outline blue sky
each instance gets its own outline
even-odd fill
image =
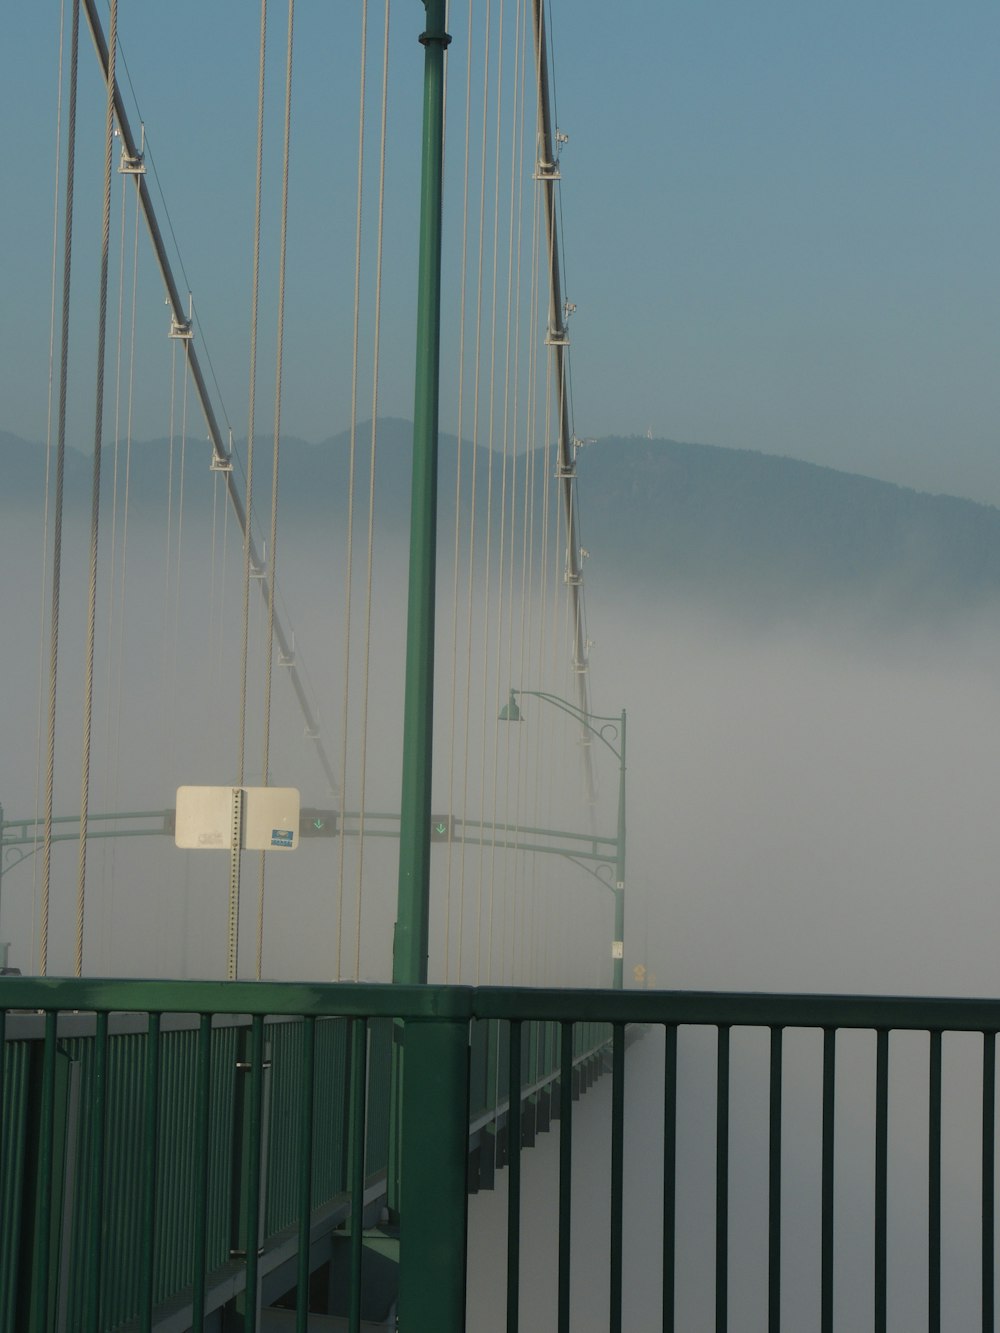
[[[575,426],[582,437],[646,433],[775,452],[1000,504],[1000,334],[999,7],[994,0],[961,0],[950,7],[921,0],[681,0],[660,4],[551,0],[558,121],[570,138],[562,158],[567,296],[578,306],[572,322]],[[243,0],[158,5],[121,0],[122,39],[172,219],[234,430],[244,432],[258,6]],[[291,285],[296,350],[285,403],[286,429],[315,440],[344,427],[349,342],[357,5],[298,0]],[[37,439],[45,434],[58,3],[47,0],[8,12],[0,104],[4,190],[0,235],[5,264],[0,427]],[[423,10],[418,0],[393,0],[381,411],[408,416],[411,399],[414,190]],[[81,232],[75,255],[81,287],[80,322],[97,283],[96,238],[86,231],[99,207],[99,142],[81,139]],[[147,365],[137,433],[161,434],[168,369]],[[382,5],[370,5],[369,164],[376,145]],[[271,0],[271,111],[279,112],[284,7]],[[100,125],[96,61],[84,39],[81,118]],[[451,69],[464,60],[464,20],[452,22]],[[80,420],[86,420],[83,354],[78,357]],[[276,119],[268,130],[273,163],[280,136]],[[141,293],[158,307],[152,278]],[[273,243],[274,204],[264,226]]]

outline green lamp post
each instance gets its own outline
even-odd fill
[[[500,709],[499,720],[507,722],[522,722],[523,716],[517,701],[518,697],[532,697],[540,699],[555,706],[581,724],[586,732],[600,740],[619,762],[617,833],[615,843],[615,881],[612,889],[615,907],[614,936],[612,944],[613,972],[613,987],[619,990],[623,988],[624,938],[624,908],[626,829],[625,780],[626,768],[626,713],[624,708],[619,716],[608,717],[591,714],[558,696],[543,691],[510,689],[508,702]]]
[[[444,74],[445,52],[451,39],[445,30],[446,0],[425,0],[426,27],[420,38],[425,55],[414,422],[399,868],[397,914],[393,946],[393,982],[419,984],[427,981],[430,878],[430,841],[437,500],[442,218]]]

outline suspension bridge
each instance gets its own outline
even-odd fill
[[[655,992],[626,926],[626,711],[593,683],[577,461],[561,185],[569,138],[556,117],[552,16],[540,0],[358,4],[348,17],[263,0],[253,34],[243,14],[223,86],[246,144],[203,134],[196,154],[172,158],[169,126],[148,115],[126,7],[68,0],[52,24],[54,157],[44,448],[31,455],[35,507],[8,528],[36,593],[36,652],[24,651],[0,823],[0,1115],[0,1329],[457,1329],[467,1326],[469,1196],[505,1185],[502,1298],[490,1327],[847,1328],[860,1298],[867,1324],[885,1330],[919,1285],[928,1329],[940,1328],[953,1290],[973,1291],[977,1325],[994,1328],[996,1003]],[[639,1193],[659,1199],[654,1315],[630,1307],[626,1148],[636,1110],[657,1123]],[[976,1241],[953,1267],[944,1184],[951,1122],[942,1069],[955,1040],[964,1095],[979,1113],[959,1174],[979,1201]],[[553,1128],[558,1142],[557,1217],[539,1241],[521,1199],[537,1136]],[[604,1200],[596,1247],[606,1280],[600,1313],[582,1306],[582,1203],[594,1191]],[[917,1158],[924,1178],[916,1278],[897,1256],[914,1214],[898,1177]],[[923,1078],[926,1125],[918,1147],[889,1087],[900,1067]],[[199,177],[199,208],[223,238],[205,274],[182,184]],[[284,428],[305,397],[342,433],[308,446]],[[601,1074],[603,1156],[583,1164],[573,1150]],[[845,1198],[845,1124],[866,1143],[864,1202]],[[244,164],[239,196],[207,191],[199,172],[226,157]],[[541,1295],[522,1278],[526,1244],[550,1250],[550,1288]],[[714,1128],[703,1171],[687,1137],[692,1117]],[[684,1243],[705,1214],[708,1261],[685,1262]],[[815,1151],[806,1193],[786,1166],[803,1144]],[[889,1058],[909,1031],[926,1034],[926,1055]],[[192,95],[172,69],[173,100],[184,127]],[[652,1061],[660,1099],[635,1101]],[[229,345],[236,309],[244,315],[239,354]],[[411,391],[413,427],[393,416]]]

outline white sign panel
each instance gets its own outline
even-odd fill
[[[216,849],[226,851],[231,849],[232,839],[233,787],[183,786],[176,790],[175,846],[186,849]]]
[[[249,850],[293,850],[298,846],[300,805],[300,792],[295,788],[257,787],[244,789],[244,847]]]
[[[184,849],[211,849],[227,851],[232,849],[234,787],[183,786],[177,789],[176,802],[175,845]],[[294,850],[298,845],[300,794],[297,789],[272,787],[243,787],[242,850]]]

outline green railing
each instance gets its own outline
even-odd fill
[[[414,1107],[421,1085],[439,1097],[439,1071],[419,1072],[420,1023],[434,1015],[435,1032],[457,1002],[463,1066],[461,1094],[449,1106],[461,1127],[472,1188],[486,1187],[506,1136],[509,1065],[506,1028],[497,1021],[469,1024],[466,993],[378,986],[303,986],[38,980],[0,979],[0,1331],[171,1326],[200,1328],[224,1304],[254,1328],[256,1304],[245,1297],[266,1282],[272,1295],[296,1283],[305,1291],[311,1270],[329,1254],[331,1237],[360,1236],[385,1201],[390,1155],[392,1053],[408,1023],[406,1070]],[[552,1025],[523,1052],[520,1077],[532,1105],[544,1094],[547,1128],[551,1085],[559,1076]],[[578,1070],[592,1067],[608,1031],[581,1024],[574,1058]],[[437,1104],[424,1109],[428,1142],[443,1119]],[[351,1257],[360,1264],[360,1238]]]
[[[662,1034],[662,1174],[644,1176],[643,1189],[662,1191],[662,1248],[657,1279],[663,1328],[848,1328],[837,1312],[847,1287],[871,1289],[866,1327],[902,1327],[890,1275],[894,1233],[892,1144],[909,1143],[906,1172],[920,1178],[921,1265],[922,1311],[917,1326],[941,1330],[943,1278],[952,1249],[942,1245],[943,1194],[972,1189],[977,1216],[977,1328],[994,1329],[995,1035],[1000,1028],[1000,1002],[439,987],[0,979],[0,1115],[0,1330],[205,1328],[223,1305],[236,1326],[254,1330],[265,1274],[296,1295],[298,1327],[305,1330],[310,1272],[329,1252],[330,1227],[345,1254],[344,1305],[351,1327],[360,1328],[362,1263],[390,1164],[399,1158],[398,1225],[380,1233],[390,1250],[398,1236],[400,1328],[406,1333],[449,1333],[465,1326],[467,1188],[490,1183],[497,1162],[508,1169],[506,1329],[519,1327],[522,1148],[554,1117],[559,1121],[558,1236],[554,1238],[555,1328],[571,1329],[575,1203],[573,1189],[574,1096],[611,1050],[613,1074],[607,1132],[610,1173],[607,1262],[609,1329],[622,1329],[628,1038],[650,1028]],[[751,1055],[757,1066],[759,1139],[752,1150],[765,1182],[755,1224],[765,1297],[759,1317],[738,1303],[745,1248],[745,1160],[746,1068]],[[711,1108],[712,1170],[696,1188],[690,1175],[682,1123],[693,1088]],[[974,1103],[973,1180],[948,1178],[942,1165],[954,1097],[961,1098],[965,1137]],[[816,1187],[807,1208],[795,1193],[803,1183],[785,1168],[801,1116],[811,1117]],[[678,1251],[697,1216],[710,1215],[714,1238],[700,1274],[678,1270]],[[802,1284],[801,1237],[811,1208],[816,1284],[803,1309],[789,1303],[782,1285]],[[861,1224],[844,1217],[842,1169],[858,1160],[870,1161]],[[861,1279],[837,1248],[846,1223],[864,1234]],[[705,1277],[705,1318],[678,1311],[680,1288]],[[392,1114],[391,1086],[402,1087],[398,1122]],[[860,1120],[852,1097],[871,1103]],[[397,1123],[400,1153],[388,1150]],[[652,1039],[637,1048],[649,1062]]]

